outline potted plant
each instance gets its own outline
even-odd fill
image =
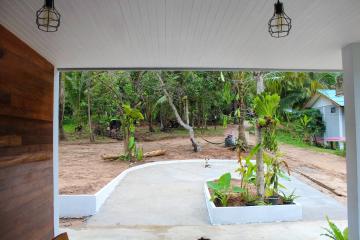
[[[294,204],[294,200],[300,197],[294,194],[295,192],[295,190],[294,190],[288,195],[286,195],[283,191],[281,195],[281,197],[284,205],[285,204]]]
[[[265,153],[263,155],[265,165],[266,163],[267,170],[265,176],[266,200],[269,204],[275,205],[279,205],[283,204],[281,197],[279,194],[279,188],[286,188],[280,182],[279,184],[279,179],[282,178],[288,180],[290,180],[283,169],[281,168],[283,167],[286,169],[288,174],[290,175],[289,168],[287,164],[284,160],[280,160],[280,156],[281,156],[279,152],[278,152],[274,155],[276,156],[271,156]]]

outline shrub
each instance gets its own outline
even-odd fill
[[[325,132],[326,128],[322,118],[321,112],[317,109],[307,109],[300,111],[296,111],[288,114],[289,118],[290,121],[294,123],[295,124],[290,124],[289,127],[293,126],[293,127],[295,131],[301,138],[303,140],[306,142],[311,142],[316,143],[316,139],[323,136]]]

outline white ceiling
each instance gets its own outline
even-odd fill
[[[59,68],[158,68],[162,67],[175,68],[230,68],[253,69],[301,69],[338,70],[342,68],[341,55],[341,48],[349,43],[360,41],[360,0],[284,0],[285,10],[293,20],[293,28],[289,37],[282,39],[274,39],[269,36],[266,23],[273,13],[273,0],[68,0],[55,0],[55,5],[62,16],[61,27],[57,33],[45,33],[38,30],[35,24],[35,12],[43,5],[43,0],[0,0],[0,23],[27,43]]]

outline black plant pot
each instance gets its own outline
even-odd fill
[[[270,196],[266,199],[269,204],[274,205],[280,205],[282,204],[282,200],[281,200],[280,196],[273,195],[275,196]]]
[[[285,205],[289,205],[294,204],[293,200],[283,200],[283,204]]]
[[[257,205],[255,201],[250,201],[252,202],[246,202],[245,205],[248,206],[256,206]]]

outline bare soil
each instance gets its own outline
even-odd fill
[[[117,154],[122,152],[123,146],[122,142],[110,140],[109,142],[104,142],[93,144],[81,142],[61,142],[60,147],[59,185],[61,194],[89,194],[97,192],[112,179],[123,171],[132,166],[128,162],[120,161],[104,161],[101,157],[102,154]],[[289,145],[282,144],[280,148],[284,155],[283,157],[288,163],[293,174],[312,185],[321,191],[336,198],[340,201],[346,203],[346,163],[345,158],[328,153],[318,152],[312,150],[300,148]],[[237,159],[237,155],[234,151],[224,148],[223,144],[211,144],[199,138],[198,139],[202,148],[202,152],[194,153],[192,150],[191,143],[187,137],[178,137],[174,138],[159,140],[149,142],[142,141],[138,143],[143,146],[144,152],[162,149],[166,150],[166,155],[147,159],[143,162],[161,161],[166,160],[202,159],[206,158],[215,159]],[[216,136],[212,137],[206,137],[207,140],[220,143],[224,141],[224,136]],[[231,134],[236,135],[236,127],[231,126],[225,131],[224,135]],[[254,144],[255,137],[250,135],[250,143]]]

